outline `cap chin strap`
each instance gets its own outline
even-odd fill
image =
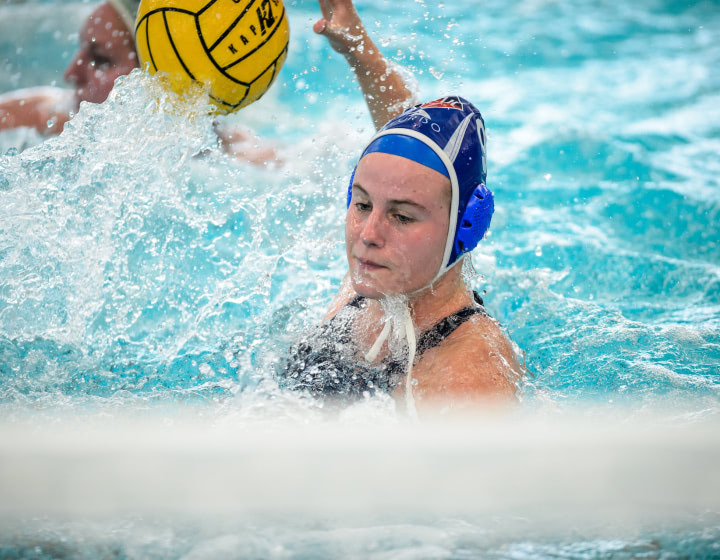
[[[405,388],[405,399],[406,411],[411,418],[417,419],[417,413],[412,389],[413,387],[412,369],[416,354],[417,342],[414,324],[408,306],[404,304],[402,321],[395,325],[391,320],[387,320],[381,332],[371,348],[365,355],[365,360],[370,363],[374,362],[382,347],[387,340],[393,327],[398,328],[408,343],[408,362],[406,367]]]
[[[377,357],[382,346],[385,342],[389,336],[391,328],[391,322],[387,321],[384,326],[381,332],[373,345],[370,350],[366,354],[364,359],[368,362],[373,362]]]
[[[405,384],[405,398],[406,410],[410,418],[417,419],[417,413],[414,400],[412,378],[412,370],[416,352],[417,342],[414,325],[410,313],[409,309],[406,305],[405,309],[406,315],[404,324],[405,330],[405,334],[408,344],[408,360]]]
[[[452,269],[464,260],[464,258],[467,253],[462,253],[452,264],[445,266],[441,266],[438,272],[433,280],[430,285],[426,286],[424,289],[430,287],[438,281],[441,277]]]

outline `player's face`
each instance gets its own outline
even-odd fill
[[[354,288],[359,295],[375,299],[386,295],[409,294],[426,287],[432,282],[441,265],[446,243],[449,225],[450,193],[450,181],[440,173],[406,158],[382,153],[370,153],[360,161],[354,178],[351,203],[346,218],[346,248],[351,280]]]
[[[110,4],[103,3],[89,15],[80,33],[80,48],[65,72],[65,79],[75,87],[77,105],[82,101],[101,103],[107,98],[117,78],[129,73],[138,66],[133,34],[125,25],[121,17]]]

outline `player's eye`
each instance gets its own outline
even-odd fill
[[[92,58],[91,65],[94,68],[103,70],[107,69],[112,66],[112,61],[108,58],[101,55],[97,55]]]
[[[416,220],[413,217],[398,213],[397,212],[394,216],[397,221],[402,224],[407,224],[412,223]]]

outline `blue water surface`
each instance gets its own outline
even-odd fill
[[[102,410],[142,411],[177,403],[205,404],[213,415],[253,402],[285,414],[268,387],[275,364],[297,332],[321,319],[345,271],[343,238],[344,192],[359,147],[372,134],[372,125],[350,69],[310,27],[319,14],[315,1],[287,0],[292,33],[288,61],[267,97],[229,119],[247,126],[275,146],[283,161],[263,168],[236,160],[219,151],[203,99],[187,99],[181,111],[157,82],[138,71],[122,79],[104,105],[84,105],[62,135],[45,141],[29,131],[0,133],[0,303],[0,413],[6,422],[18,417],[59,418],[63,414]],[[635,411],[664,408],[684,418],[716,417],[720,411],[720,81],[720,12],[715,2],[648,1],[626,5],[600,1],[447,2],[358,0],[357,7],[384,52],[414,75],[419,100],[457,92],[472,100],[484,114],[488,135],[488,184],[495,192],[496,212],[488,238],[475,252],[472,284],[524,354],[530,375],[520,394],[526,408],[557,409],[603,404]],[[36,85],[62,85],[62,70],[72,57],[87,2],[0,2],[0,92]],[[716,518],[710,529],[617,545],[579,539],[496,546],[460,537],[437,541],[448,554],[406,557],[471,558],[480,550],[489,558],[709,558],[718,553]],[[332,548],[316,553],[290,557],[336,557]],[[198,543],[165,552],[178,558]],[[55,9],[77,17],[55,18]],[[425,533],[420,524],[407,540]]]

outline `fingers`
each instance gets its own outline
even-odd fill
[[[323,18],[323,19],[318,20],[313,26],[313,31],[318,34],[322,34],[326,31],[327,25],[327,20]]]
[[[323,15],[313,26],[313,32],[322,35],[327,39],[334,50],[343,54],[350,52],[351,48],[361,41],[364,34],[364,29],[351,0],[319,0],[320,7]]]

